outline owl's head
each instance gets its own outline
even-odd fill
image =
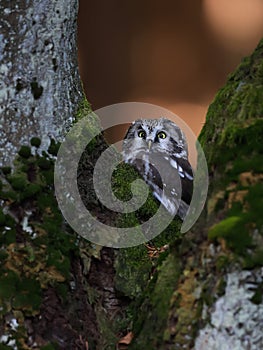
[[[123,142],[123,153],[124,159],[132,155],[133,153],[133,156],[140,152],[162,152],[170,155],[173,154],[180,158],[188,158],[188,150],[185,136],[180,128],[176,124],[169,120],[164,118],[159,119],[139,119],[133,122],[127,132]]]

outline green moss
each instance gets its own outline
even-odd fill
[[[39,309],[41,302],[41,290],[39,282],[35,279],[26,278],[22,278],[18,280],[17,279],[15,286],[16,290],[12,300],[12,304],[15,309],[20,309],[28,311],[30,314],[34,309],[34,311]]]
[[[23,239],[31,243],[24,248],[14,248],[15,260],[16,268],[21,274],[21,281],[11,282],[17,292],[13,299],[13,308],[22,309],[27,312],[36,311],[41,301],[41,289],[38,284],[34,285],[35,278],[34,273],[34,265],[43,259],[43,269],[47,263],[49,267],[54,268],[54,273],[49,276],[51,284],[53,276],[56,276],[56,271],[67,278],[69,275],[71,267],[69,257],[76,251],[75,236],[67,234],[70,230],[64,226],[62,227],[63,218],[59,209],[54,195],[53,182],[53,170],[54,164],[47,152],[44,157],[34,156],[30,157],[25,167],[25,158],[18,158],[16,161],[16,168],[12,175],[7,170],[5,176],[12,187],[13,191],[7,190],[9,187],[6,183],[0,193],[0,198],[10,201],[11,197],[15,212],[20,208],[22,216],[23,208],[35,207],[36,202],[38,205],[38,210],[34,210],[33,222],[29,217],[29,225],[37,232],[41,232],[33,241],[27,232],[23,232]],[[0,210],[0,222],[2,227],[6,226],[10,228],[9,231],[3,228],[0,238],[0,245],[5,246],[16,243],[17,228],[15,222],[9,215],[5,215]],[[5,289],[5,280],[8,290],[10,285],[8,275],[3,275],[4,277],[1,283],[3,293]],[[28,279],[23,279],[24,272],[22,272],[23,266],[27,266],[28,272]],[[58,145],[53,142],[51,146],[54,148],[51,152],[55,153]],[[3,256],[3,259],[10,259],[9,250],[7,255]],[[36,140],[32,142],[36,145],[40,143]],[[42,251],[46,246],[46,252]],[[28,283],[28,289],[25,287]]]
[[[58,345],[50,343],[46,345],[41,347],[40,350],[57,350],[59,349]]]
[[[181,245],[181,241],[180,243],[179,241],[182,236],[180,230],[182,223],[182,221],[177,217],[175,217],[172,222],[168,225],[168,227],[152,240],[153,244],[157,247],[161,247],[167,244],[171,246],[175,246],[177,250],[178,245],[182,246]]]
[[[158,275],[149,284],[146,289],[142,298],[141,297],[142,304],[136,306],[136,310],[134,316],[134,325],[135,339],[130,346],[133,349],[160,349],[163,342],[163,337],[165,337],[165,332],[171,300],[179,278],[181,270],[180,263],[174,255],[170,254],[158,269]],[[138,309],[141,311],[138,313]]]
[[[141,178],[136,170],[128,164],[122,163],[113,174],[113,189],[117,198],[124,202],[130,200],[134,197],[137,197],[139,201],[143,202],[144,196],[148,191],[148,187],[145,183]],[[138,212],[140,217],[141,215],[143,218],[148,214],[154,214],[158,207],[155,200],[149,194],[146,202],[140,208]],[[135,181],[139,179],[141,181]]]
[[[263,172],[263,168],[262,155],[251,155],[251,158],[243,157],[241,156],[234,161],[233,161],[231,169],[229,169],[226,173],[227,177],[226,180],[236,180],[238,175],[243,172],[249,171],[253,171],[255,173],[259,173]]]
[[[51,185],[51,187],[54,183],[54,173],[53,166],[51,169],[47,170],[43,170],[40,175],[41,175],[41,177],[45,182],[47,185]]]
[[[219,281],[217,285],[217,293],[218,297],[220,297],[224,295],[225,293],[226,285],[227,285],[226,281],[224,277],[222,277]]]
[[[263,283],[259,284],[253,296],[250,300],[255,304],[258,305],[262,304],[263,298],[263,284],[261,284]]]
[[[98,137],[93,138],[91,141],[90,141],[86,147],[85,151],[86,151],[90,156],[92,153],[95,149],[98,144]]]
[[[98,344],[97,348],[100,349],[111,350],[115,349],[117,342],[118,344],[118,339],[115,332],[114,331],[114,325],[109,323],[109,319],[105,311],[102,307],[98,307],[96,314],[97,318],[98,327],[100,331],[101,335],[100,339],[98,339]]]
[[[19,292],[15,295],[13,300],[12,305],[14,309],[20,309],[25,311],[29,314],[31,314],[31,311],[38,311],[41,303],[41,296],[36,294],[35,291],[22,291],[21,295]]]
[[[5,214],[6,226],[10,227],[11,228],[15,228],[16,224],[16,223],[15,219],[8,214]]]
[[[263,150],[262,140],[263,124],[263,120],[259,119],[251,119],[250,125],[243,125],[234,121],[229,123],[228,127],[226,128],[222,134],[220,143],[230,147],[237,148],[238,146],[239,152],[242,156],[261,153]],[[262,114],[263,116],[263,109]]]
[[[139,178],[138,172],[131,166],[130,165],[125,163],[121,163],[113,173],[112,180],[112,185],[113,191],[117,198],[121,200],[122,201],[127,201],[131,199],[133,195],[131,189],[131,183],[137,179]]]
[[[43,213],[47,208],[51,208],[52,211],[57,209],[57,205],[55,197],[51,194],[46,192],[41,192],[37,198],[37,203],[39,208]]]
[[[42,188],[42,186],[38,184],[32,183],[31,183],[27,185],[21,195],[21,199],[32,198],[36,195],[41,192]]]
[[[22,158],[26,158],[26,159],[30,157],[31,155],[31,151],[30,147],[26,146],[21,146],[21,147],[18,153]]]
[[[67,301],[69,290],[69,286],[65,283],[56,283],[55,288],[58,294],[62,299],[65,303]]]
[[[0,262],[0,319],[3,315],[3,321],[11,313],[18,313],[25,320],[38,314],[42,303],[42,291],[51,286],[65,302],[64,306],[68,308],[69,287],[68,282],[72,269],[71,260],[78,255],[78,247],[76,241],[76,236],[66,224],[58,207],[54,193],[54,161],[53,156],[57,151],[59,145],[52,141],[50,153],[46,152],[41,156],[31,154],[30,148],[23,147],[19,157],[15,160],[13,170],[9,168],[2,168],[1,175],[3,185],[0,191],[0,197],[4,206],[15,217],[16,221],[0,209]],[[35,234],[23,231],[23,218],[28,219],[28,224]],[[29,337],[25,329],[19,338],[18,347]],[[31,140],[31,146],[36,147],[40,145],[39,139]],[[56,348],[53,344],[46,348]],[[4,322],[4,327],[9,326]]]
[[[43,92],[43,87],[37,83],[36,78],[34,78],[34,79],[30,84],[31,88],[31,92],[33,96],[36,100],[40,98]]]
[[[0,344],[0,350],[8,350],[15,349],[11,346],[9,346],[4,344]]]
[[[16,174],[11,176],[10,177],[9,175],[8,180],[14,190],[19,191],[23,191],[27,185],[28,183],[27,179],[26,178],[25,174]]]
[[[115,279],[115,285],[116,289],[124,295],[130,298],[135,298],[142,294],[143,291],[148,280],[150,271],[152,266],[149,258],[147,255],[147,248],[143,245],[138,245],[140,246],[122,249],[121,249],[118,255],[117,259],[115,263],[116,274]]]
[[[89,153],[90,155],[98,144],[102,144],[101,141],[101,127],[99,117],[92,111],[91,106],[87,100],[83,98],[78,107],[78,109],[75,115],[74,130],[74,135],[67,134],[67,140],[68,142],[72,141],[72,144],[76,150],[79,143],[79,139],[91,139],[85,150]],[[83,118],[85,118],[86,123],[83,126],[83,123],[77,123]]]
[[[1,250],[0,251],[0,262],[3,263],[4,263],[4,262],[8,256],[8,255],[5,251]]]
[[[208,234],[208,238],[212,240],[216,239],[221,238],[225,239],[227,244],[229,248],[233,249],[236,253],[240,254],[245,253],[246,249],[252,246],[252,239],[246,227],[244,218],[236,216],[231,216],[210,228]]]
[[[257,172],[262,172],[262,164],[261,155],[263,151],[263,145],[261,141],[263,130],[263,123],[260,119],[255,121],[251,121],[251,125],[247,126],[237,125],[230,125],[229,127],[225,127],[224,132],[220,135],[220,139],[217,143],[217,147],[211,146],[206,153],[208,159],[213,156],[213,163],[216,164],[217,168],[225,171],[226,164],[230,162],[235,169],[233,170],[236,174],[239,171],[246,171],[253,170]]]
[[[238,155],[249,154],[263,148],[261,140],[262,136],[262,118],[263,112],[262,97],[263,93],[262,72],[262,43],[260,44],[251,57],[244,59],[234,73],[230,75],[226,84],[217,94],[208,111],[206,123],[201,132],[199,139],[203,147],[209,165],[215,164],[225,166],[227,160],[235,160]]]
[[[143,245],[131,248],[121,249],[117,257],[115,264],[116,271],[115,286],[120,293],[133,300],[130,309],[131,314],[134,319],[134,331],[138,337],[130,349],[146,348],[149,349],[156,349],[163,336],[165,324],[164,320],[167,318],[171,296],[174,290],[176,282],[178,278],[178,264],[174,266],[174,257],[170,255],[168,250],[161,254],[154,261],[149,258],[147,248]],[[144,190],[141,186],[145,186],[145,184],[137,182],[135,186],[134,180],[141,179],[136,169],[127,164],[121,163],[113,173],[112,182],[113,186],[113,190],[117,198],[123,201],[128,201],[136,195],[145,197]],[[139,210],[130,214],[122,215],[120,221],[123,226],[128,227],[137,225],[147,220],[154,215],[159,205],[150,192],[149,192],[147,200]],[[153,239],[151,243],[156,249],[170,242],[175,242],[180,236],[180,231],[181,221],[175,218],[171,223],[162,233]],[[154,266],[161,266],[160,271],[149,278]],[[144,334],[140,337],[140,330]],[[147,339],[144,338],[147,333]]]
[[[209,235],[210,239],[222,237],[226,240],[228,247],[233,249],[233,251],[243,256],[243,266],[246,268],[252,268],[256,266],[263,266],[263,251],[254,239],[253,237],[257,228],[260,233],[263,223],[262,211],[263,203],[263,183],[257,183],[248,187],[248,194],[244,197],[244,203],[239,202],[233,203],[231,209],[227,212],[228,218],[209,230]],[[247,248],[254,248],[251,250],[247,250]],[[244,206],[246,206],[246,210],[244,212]],[[258,234],[262,236],[262,233]]]
[[[86,100],[85,96],[79,104],[78,109],[76,113],[75,120],[75,122],[77,122],[85,116],[86,116],[90,113],[92,113],[92,111],[91,104]]]
[[[221,255],[217,258],[216,263],[216,265],[217,271],[222,272],[224,271],[229,267],[230,263],[230,257],[226,255]]]
[[[243,265],[243,268],[248,269],[252,269],[258,267],[262,267],[263,265],[263,249],[260,247],[255,248],[252,253],[248,254],[244,257],[242,265]]]
[[[39,169],[48,170],[52,167],[52,163],[51,160],[48,159],[44,157],[40,157],[37,161],[37,165],[41,168]]]
[[[226,201],[227,197],[227,192],[226,194],[225,192],[224,197],[220,198],[217,198],[216,204],[214,208],[214,212],[216,213],[225,208]]]
[[[162,265],[158,267],[159,273],[157,282],[152,297],[152,301],[155,306],[156,304],[156,311],[158,315],[161,319],[165,320],[168,312],[169,308],[170,301],[173,294],[179,278],[180,274],[180,264],[176,257],[172,255],[169,255]],[[160,326],[164,324],[160,319]]]
[[[4,226],[6,222],[6,217],[1,208],[0,209],[0,226]]]
[[[69,257],[65,256],[58,248],[58,247],[54,249],[53,247],[49,246],[48,249],[47,265],[50,266],[54,266],[58,271],[62,273],[62,275],[68,278],[70,273],[70,262]]]
[[[138,198],[138,202],[142,202],[147,198],[143,205],[138,210],[131,213],[124,214],[118,219],[118,227],[134,227],[150,219],[155,214],[158,209],[159,205],[158,201],[154,198],[151,192],[134,167],[124,163],[120,163],[117,168],[113,173],[112,180],[112,188],[116,197],[123,202],[129,201],[133,198]],[[181,222],[179,219],[175,218],[165,230],[161,229],[160,230],[156,229],[156,232],[160,231],[162,233],[153,239],[153,241],[155,246],[161,246],[178,238]]]
[[[249,209],[247,215],[248,220],[252,223],[255,224],[258,229],[261,229],[263,222],[262,210],[263,206],[263,183],[259,182],[254,185],[251,185],[249,188],[248,193],[245,198],[245,201],[247,201],[249,206]]]
[[[7,299],[11,298],[15,295],[17,290],[17,286],[19,282],[19,277],[17,274],[10,270],[6,271],[2,271],[1,275],[0,276],[0,299]]]
[[[8,200],[15,201],[18,199],[18,194],[14,191],[7,191],[3,190],[5,191],[0,192],[0,198],[4,200]]]
[[[209,283],[209,280],[208,280],[204,282],[203,286],[200,300],[201,300],[203,304],[207,305],[208,307],[212,307],[216,299],[216,295],[213,289],[213,293],[211,293],[211,287]]]
[[[238,120],[245,120],[249,119],[262,115],[263,109],[261,102],[262,100],[262,84],[257,86],[254,82],[251,83],[241,82],[236,89],[233,89],[233,94],[229,104],[227,104],[226,108],[226,112],[233,115],[236,115]]]
[[[4,175],[12,174],[11,173],[11,167],[7,166],[8,167],[2,167],[1,169]]]
[[[16,242],[16,233],[15,229],[10,229],[12,230],[6,230],[6,232],[1,234],[0,237],[0,244],[4,245],[8,245]],[[6,225],[7,226],[8,226],[7,222]]]
[[[58,152],[59,148],[61,144],[52,139],[50,143],[50,145],[48,149],[48,153],[50,153],[52,155],[56,156]]]
[[[36,147],[40,147],[41,143],[41,139],[38,138],[38,137],[35,137],[31,138],[30,142],[32,146]]]

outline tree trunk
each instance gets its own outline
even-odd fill
[[[262,208],[263,188],[262,182],[263,88],[263,39],[250,57],[244,59],[235,72],[231,74],[225,86],[218,93],[209,109],[206,122],[200,136],[200,140],[207,158],[210,175],[210,190],[206,207],[202,216],[194,227],[179,241],[172,244],[168,256],[158,264],[157,270],[152,277],[156,281],[147,283],[141,298],[137,303],[138,311],[132,324],[135,336],[129,349],[163,349],[168,350],[183,349],[208,350],[236,349],[243,350],[263,348],[262,320],[263,316],[263,300],[262,296],[263,276],[262,270],[263,260]]]
[[[56,142],[61,139],[81,110],[89,111],[89,105],[85,104],[78,71],[76,43],[76,28],[78,4],[76,0],[60,1],[62,0],[22,1],[1,1],[0,38],[0,72],[1,76],[0,105],[1,120],[0,127],[0,163],[2,167],[0,174],[0,262],[0,349],[7,349],[70,349],[87,349],[87,338],[97,338],[94,312],[87,300],[78,248],[77,238],[65,224],[57,205],[54,195],[54,158],[60,145]]]
[[[22,144],[28,144],[33,135],[42,138],[41,150],[47,150],[51,138],[59,140],[72,123],[79,104],[83,97],[78,70],[76,44],[76,23],[78,7],[77,0],[57,1],[43,0],[38,2],[21,0],[13,2],[3,0],[0,5],[1,16],[0,23],[1,32],[0,39],[0,77],[1,82],[0,107],[1,122],[0,127],[0,164],[9,165]]]

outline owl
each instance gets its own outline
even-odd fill
[[[135,167],[144,180],[149,186],[152,191],[154,196],[166,209],[172,215],[178,215],[183,221],[186,215],[191,201],[193,189],[193,172],[190,164],[188,160],[188,148],[185,136],[181,129],[173,122],[164,118],[158,119],[139,119],[133,122],[129,128],[123,141],[122,153],[124,162],[128,163]]]

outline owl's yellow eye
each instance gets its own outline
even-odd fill
[[[143,138],[146,136],[146,135],[145,131],[141,130],[139,131],[138,132],[138,137]]]
[[[167,135],[166,134],[166,133],[162,131],[158,133],[157,136],[157,137],[161,139],[165,139]]]

